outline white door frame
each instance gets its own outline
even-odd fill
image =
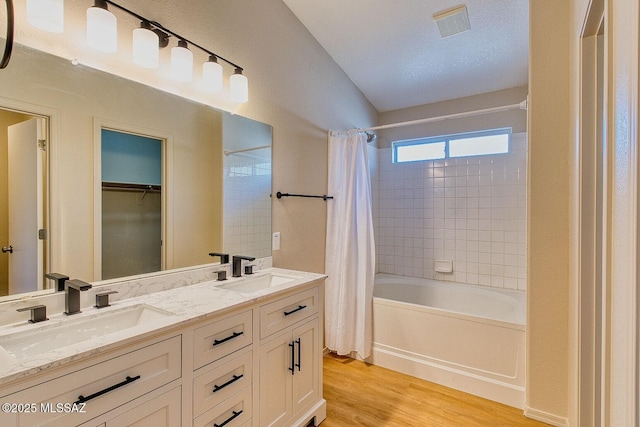
[[[94,168],[94,255],[94,281],[102,280],[102,184],[101,155],[102,143],[101,132],[103,128],[119,132],[127,133],[155,139],[162,141],[162,161],[161,230],[162,236],[161,259],[161,270],[173,268],[173,189],[172,185],[173,175],[173,135],[167,132],[116,121],[93,117]]]
[[[606,394],[604,372],[606,332],[605,323],[606,296],[605,287],[609,249],[608,240],[608,188],[608,141],[606,137],[607,115],[607,69],[604,65],[607,61],[604,0],[594,0],[591,4],[581,32],[581,39],[578,45],[580,58],[580,112],[578,158],[578,212],[579,242],[577,296],[578,300],[577,341],[578,345],[577,408],[578,424],[585,427],[603,426],[603,407]]]
[[[640,63],[640,7],[637,0],[592,0],[589,4],[593,13],[595,5],[600,4],[604,15],[605,36],[604,49],[605,127],[606,151],[605,198],[600,204],[607,218],[604,222],[603,291],[602,318],[589,317],[594,306],[580,296],[580,274],[589,272],[580,262],[583,254],[578,252],[578,314],[576,340],[578,344],[577,381],[573,385],[578,388],[575,415],[577,425],[591,426],[587,415],[584,420],[579,419],[581,414],[601,414],[592,424],[610,426],[636,426],[640,421],[640,381],[638,377],[640,372],[640,317],[638,313],[640,254],[640,230],[638,226],[640,207],[639,141],[640,115]],[[582,346],[596,337],[595,330],[602,331],[602,366],[601,399],[590,402],[588,398],[581,400],[580,388],[589,384],[588,371],[596,366],[592,360],[592,365],[581,365],[581,361],[589,361],[589,348],[596,352],[595,346]],[[577,95],[581,118],[589,120],[589,109],[581,91],[589,85],[581,80]],[[589,64],[581,57],[578,64],[580,78],[587,78]],[[594,234],[579,228],[580,238],[589,240]],[[579,142],[585,135],[585,122],[579,122]],[[583,30],[589,26],[589,13],[584,20]],[[577,46],[583,50],[582,38]],[[582,201],[576,206],[579,211],[582,206]]]

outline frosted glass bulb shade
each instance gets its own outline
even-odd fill
[[[94,6],[87,9],[87,41],[89,46],[102,52],[109,53],[117,52],[117,20],[115,16],[106,9]]]
[[[230,98],[231,102],[238,103],[246,103],[248,100],[248,81],[246,77],[241,72],[241,70],[236,69],[236,71],[230,78]]]
[[[186,46],[186,42],[180,41],[179,44],[171,49],[171,73],[174,79],[181,82],[190,82],[193,78],[193,54]]]
[[[146,28],[137,28],[133,30],[133,61],[138,65],[145,68],[157,68],[159,65],[159,38],[157,34],[151,30]]]
[[[222,90],[223,82],[223,71],[222,66],[218,63],[214,61],[210,60],[210,61],[203,63],[203,80],[206,90],[213,93],[217,93]]]
[[[62,33],[64,29],[64,0],[27,0],[27,21],[33,26],[42,30],[54,33]]]

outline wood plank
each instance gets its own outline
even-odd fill
[[[392,427],[439,427],[532,426],[546,426],[546,424],[526,418],[521,410],[377,366],[352,359],[331,354],[324,357],[324,396],[327,401],[327,418],[321,425],[325,427],[385,426]]]

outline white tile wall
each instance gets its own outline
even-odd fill
[[[506,154],[410,163],[392,164],[391,148],[377,150],[378,167],[372,171],[372,178],[377,271],[386,273],[522,290],[526,289],[526,173],[527,133],[512,134],[510,153]],[[434,272],[435,259],[452,259],[454,271],[450,274]]]
[[[224,196],[223,245],[224,251],[228,253],[259,257],[271,256],[271,149],[264,149],[246,153],[237,153],[224,157]]]

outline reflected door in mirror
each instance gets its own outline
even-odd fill
[[[162,141],[158,139],[111,130],[102,129],[102,279],[107,279],[158,271],[162,268]]]
[[[43,134],[46,128],[46,120],[19,113],[2,110],[0,119],[3,136],[0,142],[0,162],[4,164],[2,168],[7,174],[0,179],[0,197],[2,204],[0,215],[0,244],[3,249],[0,255],[0,291],[2,295],[36,291],[44,288],[44,220],[46,216],[45,192],[46,184],[46,152]]]

